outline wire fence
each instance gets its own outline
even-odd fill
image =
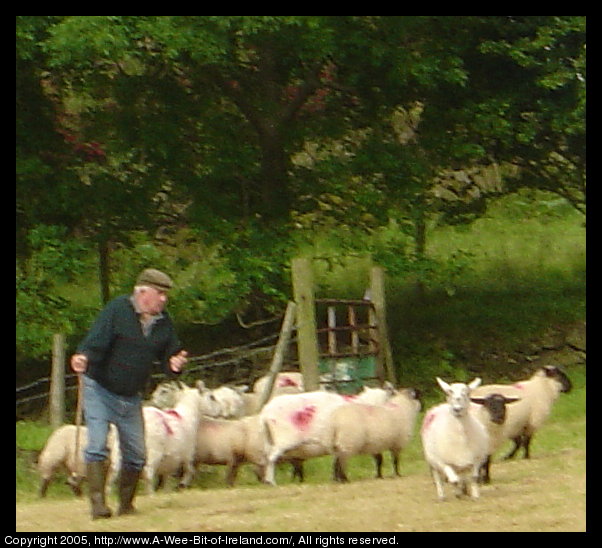
[[[279,333],[277,332],[242,345],[220,349],[201,355],[189,357],[187,366],[182,376],[183,380],[188,381],[202,379],[207,385],[211,387],[226,383],[239,384],[251,384],[258,378],[267,372]],[[51,377],[45,377],[16,388],[16,404],[17,416],[27,415],[30,410],[34,408],[38,410],[48,404]],[[65,393],[72,392],[77,389],[77,375],[73,373],[65,373]],[[297,366],[296,354],[290,351],[292,343],[296,343],[296,338],[291,338],[286,366]],[[164,373],[156,373],[151,376],[151,387],[165,377]]]

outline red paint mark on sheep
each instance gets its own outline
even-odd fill
[[[296,387],[299,385],[292,378],[288,377],[281,377],[278,383],[278,387],[284,387],[291,386]]]
[[[433,411],[430,411],[425,417],[422,426],[422,432],[426,432],[426,431],[431,425],[437,415],[437,413]]]
[[[308,429],[311,423],[316,411],[316,405],[308,405],[303,408],[297,411],[292,414],[290,419],[293,425],[299,430],[304,431]]]
[[[521,383],[517,383],[513,385],[513,387],[519,389],[519,390],[523,390],[524,389],[524,385]]]
[[[180,420],[182,419],[181,415],[175,409],[163,410],[155,409],[168,436],[174,435],[174,431],[169,423],[168,417],[171,417]]]

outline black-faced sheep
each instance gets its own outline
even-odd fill
[[[560,393],[565,393],[571,390],[572,384],[567,375],[556,366],[544,366],[536,371],[528,380],[518,382],[511,385],[498,384],[484,385],[474,391],[473,395],[478,397],[493,393],[497,393],[510,397],[521,398],[518,402],[508,407],[504,428],[504,438],[514,441],[514,447],[505,458],[512,458],[522,446],[524,450],[524,458],[530,458],[530,444],[535,433],[544,423],[550,414],[553,406]]]

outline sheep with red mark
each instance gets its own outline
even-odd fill
[[[384,405],[375,405],[363,403],[351,403],[335,408],[330,419],[332,451],[334,458],[334,480],[347,482],[346,463],[349,457],[362,454],[373,455],[376,462],[378,478],[382,478],[382,452],[390,451],[395,475],[399,477],[399,454],[409,443],[413,435],[416,419],[421,406],[417,391],[413,389],[397,390]]]
[[[270,398],[285,393],[304,392],[304,384],[303,375],[298,372],[280,372],[276,374]],[[270,375],[269,374],[263,376],[256,380],[253,386],[253,393],[258,394],[259,396],[263,395],[265,389],[269,381]]]
[[[152,493],[154,489],[155,476],[166,477],[175,473],[182,467],[184,472],[179,487],[187,487],[192,480],[194,473],[194,461],[196,446],[196,440],[199,423],[202,415],[214,413],[212,401],[203,397],[197,388],[191,388],[180,382],[179,390],[174,393],[175,401],[174,408],[165,410],[149,406],[143,407],[143,416],[145,429],[146,447],[146,464],[144,468],[144,475],[147,485],[147,492]]]
[[[485,461],[489,450],[489,436],[486,429],[471,411],[470,394],[482,382],[478,377],[469,384],[459,383],[449,384],[437,377],[437,382],[446,395],[447,402],[431,408],[426,414],[421,429],[422,442],[425,458],[430,467],[439,500],[446,499],[442,484],[445,480],[455,486],[457,496],[468,493],[473,500],[479,497],[478,477],[480,468]]]
[[[474,396],[485,396],[492,393],[498,393],[508,397],[520,398],[520,401],[508,407],[503,433],[504,439],[511,439],[514,443],[514,447],[506,457],[508,459],[514,457],[520,448],[524,448],[524,458],[530,458],[530,444],[535,433],[545,423],[551,412],[553,405],[561,393],[568,393],[572,388],[572,383],[566,374],[556,366],[544,366],[536,371],[529,379],[511,385],[495,384],[481,386],[474,392]]]
[[[275,397],[265,405],[260,413],[260,426],[264,437],[266,456],[266,464],[264,482],[275,486],[274,468],[277,461],[284,457],[304,460],[309,458],[328,454],[331,450],[331,443],[328,434],[330,430],[329,420],[333,410],[351,401],[370,401],[383,403],[391,397],[390,389],[368,389],[356,396],[346,396],[324,391],[316,391]]]
[[[79,426],[79,455],[76,455],[77,437],[77,426],[69,424],[60,427],[52,432],[38,458],[37,467],[41,480],[39,492],[39,497],[45,497],[54,474],[61,467],[65,468],[68,474],[67,482],[76,496],[82,496],[81,483],[86,475],[86,469],[83,452],[87,444],[87,427]],[[111,485],[118,475],[120,464],[120,456],[119,445],[115,431],[115,427],[111,425],[107,441],[110,454],[110,466],[106,485]]]

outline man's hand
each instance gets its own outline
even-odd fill
[[[188,353],[184,349],[177,354],[173,355],[170,359],[169,365],[171,370],[175,373],[181,373],[183,366],[187,363],[187,359]]]
[[[71,358],[71,366],[73,370],[77,373],[83,373],[87,370],[88,361],[87,357],[83,354],[74,354]]]

